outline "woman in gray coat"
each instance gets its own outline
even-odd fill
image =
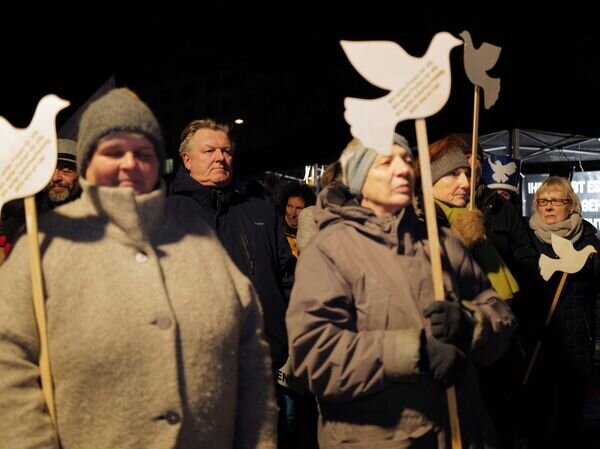
[[[172,214],[165,206],[165,184],[159,180],[159,168],[165,156],[158,123],[149,108],[127,89],[115,89],[89,106],[83,116],[79,132],[77,161],[83,189],[82,197],[45,215],[40,222],[42,261],[45,285],[49,351],[54,383],[57,427],[62,449],[83,448],[275,448],[275,413],[268,350],[262,334],[262,320],[255,293],[249,281],[238,271],[207,226]],[[0,283],[5,287],[0,304],[0,446],[9,448],[57,448],[59,443],[44,404],[40,387],[39,346],[32,306],[26,239],[20,239],[6,263],[0,269]]]
[[[440,231],[444,285],[449,300],[434,302],[428,243],[424,224],[417,219],[411,206],[414,186],[413,158],[406,140],[396,134],[390,156],[379,155],[356,140],[351,141],[340,158],[346,186],[334,183],[319,195],[315,215],[320,230],[300,255],[287,318],[291,358],[295,374],[304,380],[319,402],[319,442],[321,449],[348,447],[357,448],[449,448],[449,428],[445,388],[452,383],[456,386],[464,448],[493,448],[495,437],[481,401],[473,363],[489,363],[503,353],[516,324],[510,309],[501,301],[460,241],[445,231]]]

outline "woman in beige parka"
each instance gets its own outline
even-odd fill
[[[450,439],[445,387],[453,383],[456,387],[464,449],[495,448],[495,435],[481,401],[473,363],[490,363],[504,352],[516,324],[510,309],[499,297],[461,242],[446,231],[440,232],[444,282],[447,300],[434,302],[428,243],[424,223],[418,220],[411,206],[414,186],[414,162],[407,141],[395,134],[391,155],[385,156],[365,147],[356,139],[350,142],[340,158],[346,186],[334,183],[319,195],[315,213],[319,231],[300,255],[287,318],[292,363],[295,374],[305,381],[319,402],[319,448],[448,448]]]

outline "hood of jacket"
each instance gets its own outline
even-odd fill
[[[427,237],[422,231],[424,224],[415,215],[412,205],[400,210],[397,214],[385,216],[378,216],[370,209],[361,206],[358,202],[356,196],[352,194],[346,186],[340,183],[332,183],[318,195],[314,216],[318,228],[322,230],[340,222],[355,228],[365,235],[390,247],[403,246],[401,242],[405,240],[402,235],[406,233],[412,233],[417,239]]]

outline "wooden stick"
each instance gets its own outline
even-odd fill
[[[559,298],[567,278],[567,273],[563,271],[563,273],[556,291],[550,308],[545,322],[545,327],[547,327],[550,322],[557,305]],[[533,354],[527,369],[522,383],[523,385],[527,384],[530,375],[539,352],[542,344],[541,337],[537,342],[536,346],[534,350]]]
[[[432,182],[430,164],[428,139],[427,137],[426,124],[424,119],[417,119],[415,123],[418,147],[424,205],[432,271],[434,296],[435,300],[441,301],[445,299],[442,273],[440,245],[439,240],[437,222],[432,190]],[[452,385],[446,388],[452,443],[452,449],[462,449],[462,444],[455,387]]]
[[[29,249],[29,253],[33,298],[34,312],[39,335],[40,349],[39,363],[41,380],[42,391],[48,410],[51,420],[56,430],[57,428],[52,377],[51,374],[49,354],[48,350],[47,323],[45,310],[43,282],[38,237],[37,215],[34,195],[24,198],[25,205],[26,221]]]
[[[471,169],[470,190],[469,211],[473,211],[475,200],[475,186],[477,179],[476,165],[477,157],[478,131],[480,92],[480,87],[476,85],[474,87],[474,105],[471,150],[471,161],[470,165]]]

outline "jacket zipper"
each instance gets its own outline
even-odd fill
[[[251,255],[250,250],[250,248],[248,240],[246,236],[243,232],[241,232],[241,236],[244,249],[246,253],[250,267],[250,274],[253,275],[255,274],[255,264],[254,260]]]

